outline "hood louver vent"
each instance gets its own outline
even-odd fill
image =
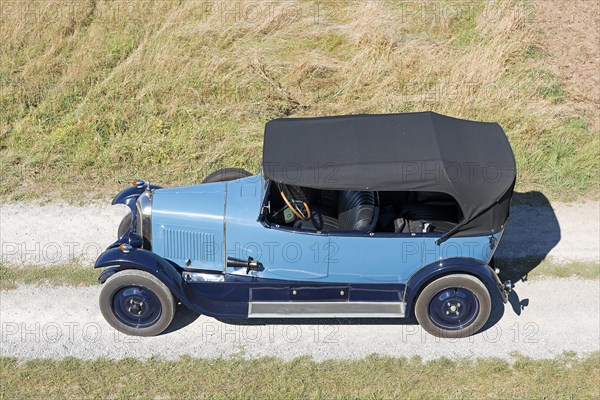
[[[176,259],[188,259],[206,262],[214,262],[216,253],[215,240],[214,234],[180,229],[163,228],[165,257]]]

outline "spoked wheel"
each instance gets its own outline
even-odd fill
[[[469,336],[478,332],[488,320],[491,312],[491,299],[488,290],[480,280],[470,275],[460,274],[443,276],[426,286],[417,299],[415,307],[415,315],[420,325],[428,332],[435,336],[447,338],[460,338]]]
[[[154,336],[165,330],[171,322],[175,313],[175,301],[170,291],[162,282],[152,275],[146,272],[137,270],[124,270],[113,275],[105,283],[100,294],[100,309],[105,319],[111,326],[119,331],[129,335],[144,336]]]

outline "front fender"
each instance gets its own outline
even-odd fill
[[[500,295],[504,303],[508,301],[508,296],[501,281],[491,267],[479,260],[467,258],[454,258],[433,263],[420,269],[411,276],[408,281],[405,294],[405,298],[407,310],[412,310],[413,305],[418,295],[425,286],[432,281],[445,275],[460,273],[472,275],[480,279],[493,297],[494,292]]]
[[[150,273],[156,277],[167,286],[176,297],[180,300],[185,297],[183,291],[183,280],[181,275],[174,266],[164,259],[152,252],[147,250],[134,248],[126,253],[118,248],[110,248],[100,255],[95,264],[94,268],[113,267],[104,271],[101,275],[99,279],[101,283],[116,272],[125,269],[138,269]]]
[[[133,215],[135,215],[135,204],[138,198],[143,192],[149,188],[151,190],[159,189],[162,187],[155,185],[140,185],[136,186],[131,186],[126,188],[116,195],[111,204],[113,205],[118,204],[123,204],[127,205],[130,209]]]

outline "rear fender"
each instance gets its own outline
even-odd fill
[[[101,273],[99,279],[100,283],[104,283],[110,276],[122,270],[129,269],[138,269],[149,273],[153,275],[166,285],[179,300],[183,300],[185,297],[183,290],[183,280],[181,275],[175,267],[166,260],[152,252],[147,250],[134,248],[126,253],[118,248],[110,248],[100,255],[95,264],[95,268],[100,268],[111,267]]]
[[[479,260],[467,258],[453,258],[433,263],[420,269],[411,276],[408,281],[405,294],[405,298],[407,310],[412,310],[415,302],[422,289],[430,282],[443,276],[457,273],[473,275],[482,281],[492,297],[496,294],[500,295],[504,303],[507,303],[508,296],[501,281],[491,267]]]

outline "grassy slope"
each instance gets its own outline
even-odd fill
[[[288,362],[270,358],[253,360],[204,360],[185,358],[175,361],[150,360],[146,361],[133,360],[111,361],[103,359],[91,361],[67,359],[61,361],[39,360],[20,362],[13,359],[0,358],[0,397],[8,399],[38,398],[51,399],[81,399],[96,398],[127,399],[132,398],[177,399],[224,398],[333,399],[380,398],[427,399],[482,399],[534,398],[539,399],[596,399],[600,394],[600,356],[595,354],[580,360],[568,355],[552,360],[535,360],[519,357],[512,366],[502,360],[490,359],[451,361],[444,359],[423,363],[418,360],[372,356],[362,360],[314,362],[307,358],[301,358]]]
[[[546,69],[547,57],[537,43],[534,8],[515,0],[487,6],[471,3],[437,3],[432,9],[415,2],[323,2],[319,6],[307,1],[275,3],[236,2],[232,13],[227,2],[112,2],[80,0],[70,9],[62,2],[36,2],[25,7],[13,2],[2,15],[0,58],[0,197],[14,199],[57,196],[70,200],[90,197],[81,195],[81,180],[85,180],[86,189],[101,197],[114,192],[133,177],[150,178],[164,185],[196,183],[207,173],[219,167],[237,166],[256,171],[261,157],[262,131],[265,121],[277,117],[373,112],[377,113],[431,110],[459,117],[500,122],[508,134],[516,154],[519,170],[518,190],[541,190],[550,198],[571,199],[598,195],[597,183],[599,134],[588,129],[588,116],[574,114],[560,79]]]

